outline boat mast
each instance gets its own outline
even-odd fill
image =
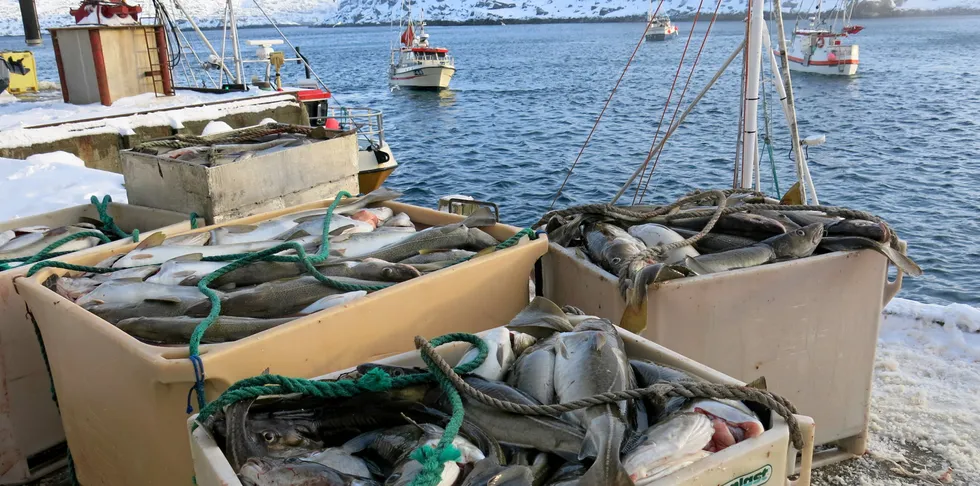
[[[236,84],[244,84],[244,76],[242,60],[240,52],[237,23],[237,18],[234,9],[234,0],[227,0],[226,5],[227,5],[232,41],[232,47],[234,59],[236,79]]]
[[[749,29],[746,52],[747,56],[747,67],[745,93],[743,140],[741,164],[741,176],[740,187],[745,188],[752,188],[754,180],[753,168],[758,148],[758,118],[759,84],[761,73],[762,36],[764,17],[764,0],[751,0],[749,12]]]
[[[818,0],[815,19],[814,26],[818,26],[822,23],[821,22],[822,0]]]

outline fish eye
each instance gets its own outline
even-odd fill
[[[797,229],[795,232],[797,236],[805,236],[805,231],[802,229]]]
[[[615,257],[610,260],[612,264],[616,265],[620,263],[623,260],[619,257]]]
[[[385,267],[387,268],[383,268],[381,272],[382,276],[387,277],[392,277],[394,273],[394,269],[390,267]]]
[[[274,432],[270,431],[263,431],[261,435],[264,440],[268,443],[270,443],[275,442],[278,437]]]

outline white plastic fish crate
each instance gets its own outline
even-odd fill
[[[770,390],[787,398],[818,424],[816,445],[836,444],[816,455],[815,464],[823,465],[863,454],[866,448],[872,376],[881,309],[901,289],[901,273],[894,283],[887,280],[888,259],[872,250],[826,254],[738,270],[655,283],[648,287],[646,325],[642,336],[740,380],[752,380],[764,375]],[[618,288],[618,278],[569,249],[552,242],[543,263],[543,295],[559,305],[571,304],[618,324],[627,305]]]
[[[51,397],[50,380],[42,358],[33,325],[27,315],[24,299],[15,291],[13,280],[28,273],[29,265],[0,272],[0,375],[0,484],[22,481],[43,470],[32,470],[27,460],[65,441],[65,437],[58,411]],[[108,213],[123,230],[129,232],[137,228],[145,235],[157,232],[176,234],[190,229],[189,215],[125,204],[113,203],[108,206]],[[82,218],[98,219],[99,215],[94,205],[86,204],[0,223],[0,231],[38,225],[57,227],[80,222]],[[119,240],[53,259],[62,261],[92,254],[102,254],[115,248],[130,246],[130,240]]]
[[[748,439],[698,461],[670,475],[651,482],[646,486],[684,486],[707,485],[733,486],[766,484],[779,485],[807,486],[810,482],[810,466],[813,453],[814,422],[810,417],[795,415],[803,430],[804,450],[798,451],[793,447],[786,421],[773,413],[771,427],[758,437]],[[241,482],[212,436],[202,427],[194,428],[195,415],[187,421],[197,486],[242,486]],[[717,384],[744,385],[744,383],[670,350],[638,335],[619,329],[628,356],[632,359],[644,359],[675,368]],[[411,351],[375,361],[384,364],[402,366],[425,366],[417,351]],[[451,363],[457,363],[470,345],[456,342],[438,348],[439,353]],[[348,368],[317,378],[334,379],[354,369]],[[798,452],[802,454],[798,480],[789,480],[794,474]],[[437,335],[426,335],[433,339]]]
[[[15,282],[37,319],[49,357],[67,439],[81,485],[162,485],[188,484],[193,471],[185,426],[189,391],[194,382],[194,369],[186,347],[165,347],[143,343],[43,286],[42,282],[54,274],[65,274],[63,270],[47,269],[30,278]],[[201,346],[207,400],[213,400],[236,381],[268,371],[289,376],[313,376],[408,350],[416,333],[436,335],[458,330],[477,333],[505,322],[528,304],[528,282],[536,261],[547,252],[547,237],[543,237],[386,288],[345,305],[331,308],[234,342]],[[381,205],[409,215],[414,223],[424,226],[443,225],[463,221],[464,217],[389,201]],[[330,206],[332,199],[231,221],[222,225],[251,224],[295,212]],[[127,252],[137,246],[133,244],[68,260],[75,264],[92,265],[115,253]],[[518,228],[500,224],[483,229],[501,241],[519,232]],[[194,231],[210,231],[213,226]]]

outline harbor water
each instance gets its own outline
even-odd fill
[[[500,203],[503,221],[527,226],[546,211],[644,29],[641,23],[428,27],[433,45],[450,47],[458,69],[450,90],[436,92],[391,91],[387,85],[388,50],[398,29],[385,27],[287,28],[284,33],[302,49],[342,104],[383,109],[387,139],[401,165],[388,184],[406,193],[406,201],[431,206],[439,196],[457,193]],[[826,135],[827,143],[809,150],[810,166],[821,203],[867,210],[883,216],[909,243],[910,253],[927,274],[905,282],[901,297],[937,304],[957,302],[980,305],[980,294],[972,290],[980,283],[980,192],[975,185],[980,179],[980,90],[980,64],[968,61],[980,47],[980,16],[862,20],[865,30],[853,38],[861,48],[860,74],[848,79],[793,73],[802,136]],[[609,200],[650,151],[692,23],[679,21],[680,35],[669,42],[642,44],[633,63],[555,207]],[[668,202],[693,189],[731,186],[738,131],[741,61],[739,57],[666,145],[643,202]],[[736,47],[745,31],[742,21],[715,22],[700,57],[697,53],[709,21],[703,17],[697,24],[660,131],[665,132],[695,58],[698,63],[680,108],[681,112]],[[762,188],[775,195],[774,166],[780,190],[785,192],[795,176],[786,126],[770,83],[766,107],[771,114],[773,159],[762,153]],[[37,52],[40,79],[58,80],[48,37]],[[274,29],[242,29],[243,40],[277,38]],[[24,49],[22,38],[0,37],[0,50]],[[301,68],[290,64],[284,73],[287,81],[301,75]],[[209,31],[209,38],[220,40],[220,31]],[[632,187],[622,201],[633,201]]]

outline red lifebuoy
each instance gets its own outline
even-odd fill
[[[818,48],[823,48],[825,45],[825,41],[823,37],[818,37],[817,42],[816,44]]]

